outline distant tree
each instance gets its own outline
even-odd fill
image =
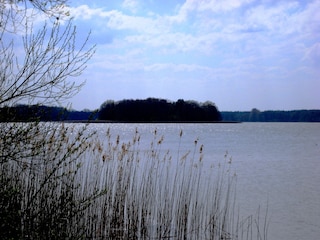
[[[114,119],[115,116],[113,115],[115,114],[114,110],[115,106],[115,102],[112,100],[108,100],[101,104],[98,114],[98,118],[101,119],[109,120]]]
[[[102,104],[99,111],[99,119],[119,121],[145,121],[149,122],[156,121],[221,121],[221,116],[215,105],[211,102],[207,102],[202,105],[195,101],[185,101],[180,99],[176,102],[170,102],[163,99],[149,98],[144,100],[123,100],[118,102],[114,102],[109,100]]]
[[[175,109],[174,118],[176,120],[181,120],[181,118],[185,118],[186,112],[185,114],[186,110],[186,104],[184,100],[183,99],[179,99],[175,104],[174,109]]]
[[[205,113],[205,117],[204,118],[209,121],[212,119],[216,119],[216,121],[221,121],[222,119],[221,114],[218,110],[214,103],[210,101],[207,101],[202,104],[202,108],[203,108]]]
[[[253,108],[250,113],[249,120],[249,121],[256,122],[260,121],[261,113],[258,109],[254,108]]]
[[[251,112],[221,112],[222,119],[225,121],[236,121],[249,122],[255,121],[276,122],[320,122],[320,110],[304,110],[282,111],[265,111],[261,112],[254,108]]]

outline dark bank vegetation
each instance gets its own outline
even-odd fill
[[[89,120],[93,120],[97,119],[97,112],[95,111],[86,110],[80,111],[72,110],[62,107],[55,107],[40,105],[25,105],[19,104],[21,105],[16,105],[12,107],[4,107],[0,108],[0,122],[4,122],[8,121],[13,122],[19,122],[42,121],[62,121],[83,120],[87,121]]]
[[[225,111],[219,112],[216,106],[210,102],[200,103],[193,101],[178,100],[176,103],[161,99],[149,98],[144,100],[127,100],[115,101],[109,100],[102,104],[99,110],[92,111],[87,109],[80,111],[70,109],[62,107],[58,107],[39,105],[26,105],[20,104],[10,107],[7,106],[0,108],[0,122],[4,122],[8,121],[13,122],[44,121],[94,121],[125,122],[189,122],[258,122],[320,122],[320,110],[302,110],[280,111],[260,111],[256,108],[251,111]]]
[[[107,101],[101,105],[99,112],[99,119],[103,120],[122,121],[143,121],[148,122],[167,121],[171,122],[188,121],[220,121],[221,117],[220,113],[212,102],[199,103],[195,101],[185,101],[181,99],[175,102],[171,102],[163,99],[150,98],[142,100],[124,100],[115,102],[111,100]]]
[[[69,110],[61,107],[52,107],[40,105],[18,105],[11,107],[6,107],[0,108],[0,121],[32,121],[32,120],[47,121],[98,120],[119,121],[136,122],[134,121],[151,122],[159,122],[163,121],[172,122],[190,121],[199,122],[201,121],[206,122],[220,121],[221,117],[220,113],[212,102],[199,103],[195,101],[189,101],[179,100],[176,102],[171,102],[166,100],[153,98],[149,98],[144,100],[124,100],[115,102],[110,100],[103,103],[98,111],[94,112],[88,110],[82,111]]]
[[[302,110],[280,111],[260,111],[254,108],[250,111],[238,111],[232,112],[222,111],[221,114],[223,120],[226,121],[253,122],[320,122],[320,110]]]

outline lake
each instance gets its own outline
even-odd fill
[[[267,216],[269,225],[268,238],[272,240],[281,239],[299,240],[304,239],[315,240],[319,238],[320,230],[320,123],[250,123],[228,124],[123,124],[91,124],[90,128],[96,129],[102,138],[108,127],[113,137],[120,136],[121,141],[130,141],[137,129],[141,136],[141,148],[148,148],[156,130],[158,136],[164,136],[161,152],[169,150],[173,155],[185,152],[189,150],[193,151],[196,140],[198,144],[203,144],[204,162],[208,167],[212,164],[217,164],[226,158],[232,161],[232,170],[237,174],[237,202],[242,216],[255,214],[260,206],[262,219]],[[178,137],[182,130],[182,138]]]

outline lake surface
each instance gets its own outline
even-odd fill
[[[141,148],[148,148],[154,136],[155,128],[158,136],[164,136],[163,144],[160,151],[170,151],[173,155],[195,149],[195,140],[204,145],[204,162],[208,167],[212,164],[217,164],[224,161],[227,152],[227,159],[232,159],[232,169],[237,173],[237,203],[240,209],[240,214],[244,216],[254,214],[261,206],[261,222],[265,216],[265,211],[268,207],[267,215],[269,226],[268,239],[273,240],[283,239],[298,240],[304,239],[313,240],[319,239],[320,233],[320,123],[242,123],[238,124],[91,124],[90,127],[97,130],[102,139],[109,127],[114,140],[118,134],[121,141],[130,141],[137,129],[141,136]],[[182,138],[178,137],[182,129]]]

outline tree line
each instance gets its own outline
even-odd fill
[[[211,102],[199,103],[195,101],[185,101],[181,99],[176,102],[172,102],[163,99],[150,98],[143,100],[125,100],[117,101],[109,100],[103,103],[98,111],[85,110],[81,111],[69,110],[67,108],[38,105],[18,105],[11,107],[4,107],[0,108],[0,121],[3,122],[9,121],[13,122],[26,121],[60,121],[95,120],[118,121],[122,121],[135,122],[139,121],[144,122],[167,121],[173,122],[186,121],[221,121],[221,116],[216,106]]]
[[[131,122],[140,121],[144,122],[167,121],[171,122],[188,121],[221,121],[221,115],[214,103],[208,101],[203,103],[199,103],[195,101],[185,101],[180,99],[175,102],[167,101],[169,100],[151,98],[140,100],[141,99],[134,100],[130,99],[118,101],[108,100],[101,105],[98,115],[100,120],[121,121],[133,121]]]
[[[85,110],[81,111],[71,110],[61,107],[48,106],[40,105],[18,105],[11,107],[4,107],[0,108],[0,122],[19,122],[42,121],[63,121],[86,120],[93,120],[97,119],[97,114],[95,111]]]
[[[223,121],[249,122],[320,122],[320,110],[302,110],[280,111],[260,111],[255,108],[250,111],[236,111],[232,112],[228,111],[222,111],[221,114]]]
[[[71,110],[63,107],[59,107],[39,105],[17,105],[10,107],[4,107],[0,108],[0,122],[4,122],[9,121],[13,122],[42,121],[85,121],[90,120],[123,121],[134,122],[136,121],[147,122],[164,121],[162,122],[196,121],[200,122],[213,121],[238,122],[320,122],[320,110],[312,110],[270,111],[260,111],[255,108],[250,111],[223,111],[219,112],[216,106],[212,102],[199,103],[195,101],[185,101],[180,99],[176,102],[172,102],[162,99],[149,98],[144,100],[125,100],[117,101],[109,100],[103,103],[99,109],[94,111],[86,109],[81,111]]]

